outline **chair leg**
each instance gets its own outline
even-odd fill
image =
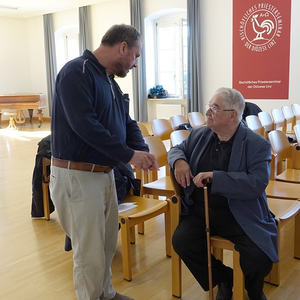
[[[144,222],[143,222],[139,224],[138,225],[138,233],[140,234],[144,234]]]
[[[279,261],[278,263],[274,263],[270,272],[264,279],[264,281],[276,286],[279,286],[280,284],[280,268],[281,250],[280,248],[281,242],[280,243],[281,233],[280,231],[281,229],[280,225],[281,223],[279,222],[277,227],[278,229],[278,253]]]
[[[135,238],[135,226],[131,226],[129,229],[130,237],[130,244],[135,244],[136,239]]]
[[[171,242],[172,244],[171,238],[172,240],[171,233],[171,221],[169,207],[168,210],[164,215],[165,219],[165,238],[166,252],[166,256],[171,257]]]
[[[49,184],[47,183],[42,182],[42,188],[43,198],[43,202],[44,216],[46,220],[50,220],[50,214],[49,201],[49,197],[48,190]]]
[[[130,249],[130,231],[129,222],[127,218],[122,218],[120,221],[121,227],[121,231],[122,251],[123,273],[123,276],[125,280],[130,281],[132,280],[131,260]]]
[[[172,279],[172,295],[175,297],[181,298],[182,290],[181,269],[181,260],[177,253],[176,253],[171,244],[171,257]],[[174,232],[176,228],[179,223],[180,204],[176,197],[172,197],[171,201],[169,202],[170,206],[169,205],[171,223],[170,221],[170,243]]]
[[[181,268],[181,260],[177,253],[174,250],[172,246],[171,264],[172,262],[172,294],[174,297],[181,298],[182,291]]]
[[[298,214],[295,218],[295,241],[294,256],[295,258],[300,259],[300,213],[298,213]]]
[[[278,286],[279,286],[280,282],[280,267],[279,263],[273,263],[273,264],[272,268],[270,272],[264,279],[264,281],[273,285]]]
[[[240,266],[240,255],[238,251],[234,250],[233,251],[233,272],[234,276],[233,281],[233,299],[244,299],[244,276],[242,270]]]

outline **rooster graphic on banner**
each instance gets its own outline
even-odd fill
[[[263,37],[263,33],[264,34],[270,35],[274,29],[274,24],[272,20],[268,19],[263,20],[260,24],[258,20],[257,21],[258,15],[259,14],[256,14],[252,16],[251,20],[253,29],[256,34],[256,37],[251,41],[253,42],[257,40],[265,40],[267,39]]]

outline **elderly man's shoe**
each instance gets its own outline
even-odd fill
[[[116,295],[110,300],[134,300],[134,299],[124,295],[122,295],[118,293],[116,293]]]

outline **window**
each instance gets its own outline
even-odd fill
[[[78,26],[70,26],[62,28],[55,33],[56,54],[57,66],[57,73],[62,68],[64,64],[74,58],[79,56],[79,33]]]
[[[151,83],[148,80],[148,85],[162,85],[164,89],[168,91],[168,97],[186,98],[187,92],[187,29],[186,14],[182,13],[161,16],[153,20],[152,24],[153,28],[153,52],[148,54],[153,56],[154,67],[149,72],[154,72],[154,76],[148,76],[148,63],[149,60],[146,56],[147,64],[147,78],[153,79]]]

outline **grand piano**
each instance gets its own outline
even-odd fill
[[[42,108],[43,109],[47,107],[46,94],[19,94],[15,95],[0,95],[0,123],[1,119],[2,111],[7,110],[17,110],[17,115],[15,119],[16,123],[25,123],[25,117],[23,111],[27,109],[29,113],[30,123],[32,123],[32,118],[34,109],[38,111],[39,126],[40,127],[43,120]]]

